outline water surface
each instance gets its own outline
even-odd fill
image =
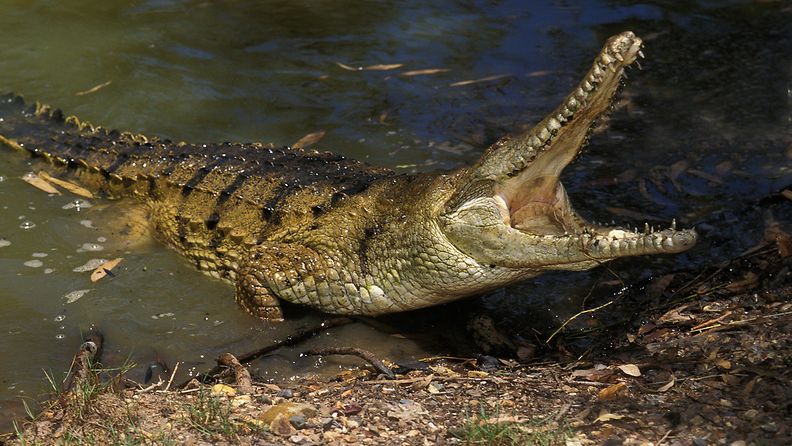
[[[0,92],[15,92],[56,106],[93,123],[182,141],[265,141],[288,146],[310,132],[327,132],[316,147],[403,171],[447,169],[471,163],[496,138],[537,121],[557,103],[578,80],[607,37],[630,28],[646,40],[644,71],[632,71],[608,131],[594,137],[586,153],[566,171],[564,183],[583,215],[606,222],[666,225],[676,216],[681,225],[697,225],[704,239],[695,250],[679,256],[616,262],[612,267],[625,280],[636,280],[686,265],[707,263],[742,250],[760,239],[764,216],[754,210],[756,201],[790,183],[792,132],[792,10],[782,2],[655,2],[599,1],[582,8],[558,2],[484,1],[394,2],[298,1],[7,1],[0,1]],[[75,196],[49,196],[25,184],[19,177],[38,168],[18,155],[0,150],[0,356],[0,411],[18,410],[18,396],[34,397],[46,391],[42,369],[62,373],[85,331],[98,327],[107,337],[106,363],[119,364],[128,358],[143,366],[158,356],[186,371],[208,369],[219,351],[246,351],[321,318],[311,313],[280,324],[263,323],[237,308],[231,287],[200,274],[176,254],[153,242],[124,247],[117,229],[128,213],[124,205],[91,199],[92,207],[69,207]],[[554,274],[500,292],[486,300],[494,311],[517,323],[547,319],[548,327],[575,310],[594,283],[608,279],[611,273],[602,269],[580,274]],[[405,358],[443,350],[443,339],[402,339],[358,323],[316,341],[369,348],[385,356]],[[255,365],[264,376],[317,372],[316,361],[285,352]],[[94,284],[74,269],[93,259],[125,257],[116,277]],[[352,67],[402,63],[401,68],[385,71],[344,69]],[[437,68],[432,74],[403,77],[402,72]],[[69,292],[91,289],[75,301]],[[347,363],[343,360],[328,359],[332,369]],[[456,85],[492,76],[492,80]]]

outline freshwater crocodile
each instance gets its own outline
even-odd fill
[[[193,145],[98,128],[43,105],[26,107],[22,99],[11,95],[1,99],[12,111],[0,119],[0,143],[48,161],[55,175],[71,178],[110,198],[133,197],[144,203],[156,236],[208,273],[236,284],[236,298],[250,313],[273,320],[282,317],[279,300],[307,305],[327,313],[376,315],[431,306],[482,293],[553,270],[585,270],[622,256],[682,252],[695,244],[696,234],[692,229],[638,232],[588,223],[574,211],[558,178],[563,168],[579,154],[599,116],[608,111],[627,67],[641,55],[641,40],[629,31],[609,38],[582,81],[557,108],[529,131],[503,138],[487,149],[475,164],[457,170],[403,175],[329,153],[276,147],[257,143]]]

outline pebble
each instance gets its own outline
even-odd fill
[[[303,429],[306,425],[306,417],[302,414],[298,415],[290,416],[289,421],[294,428],[299,429]]]
[[[290,389],[281,389],[277,394],[276,396],[281,397],[287,399],[289,399],[293,397],[293,391]]]

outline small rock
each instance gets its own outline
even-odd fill
[[[730,442],[730,446],[746,446],[747,443],[743,440],[738,440],[731,443]]]
[[[761,429],[766,432],[770,433],[774,433],[778,431],[778,427],[775,422],[771,422],[773,421],[761,425]]]
[[[296,433],[296,430],[289,421],[289,419],[283,414],[279,414],[270,422],[269,427],[271,432],[277,435],[284,436],[290,436]]]
[[[707,446],[707,440],[699,437],[697,437],[692,440],[693,446]]]
[[[285,402],[274,406],[262,413],[259,417],[264,423],[272,423],[278,416],[283,415],[287,423],[291,417],[301,415],[307,418],[311,418],[317,415],[318,411],[312,406],[308,404],[291,402]]]
[[[289,399],[293,397],[293,391],[290,389],[280,389],[282,390],[278,391],[276,396],[281,397],[287,399]]]
[[[304,428],[306,424],[306,417],[303,415],[294,415],[289,418],[289,421],[293,427],[299,430]]]
[[[211,389],[211,396],[234,396],[236,393],[235,389],[227,385],[223,384],[215,384]]]
[[[758,411],[755,409],[748,409],[750,410],[746,410],[743,414],[743,417],[747,420],[753,420],[758,415]]]

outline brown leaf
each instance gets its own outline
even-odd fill
[[[675,377],[672,373],[671,379],[670,381],[659,388],[658,387],[657,392],[662,393],[663,393],[671,389],[675,384]]]
[[[88,190],[82,187],[70,182],[53,177],[43,171],[38,172],[39,177],[47,181],[55,184],[62,187],[72,193],[86,198],[94,198],[93,194]]]
[[[80,96],[85,95],[96,92],[97,91],[111,84],[113,80],[110,80],[103,83],[97,85],[89,89],[75,93],[75,95]]]
[[[602,401],[606,401],[620,397],[622,393],[626,392],[626,384],[621,382],[602,389],[598,394],[598,399]]]
[[[304,136],[292,145],[292,148],[298,149],[306,147],[316,143],[324,137],[326,133],[324,130],[321,130],[316,132],[310,133]]]
[[[114,268],[122,261],[122,258],[115,258],[104,263],[95,269],[92,273],[90,278],[91,282],[96,282],[102,279]]]
[[[377,64],[368,66],[363,68],[363,70],[374,71],[385,71],[397,69],[402,67],[404,65],[399,63],[398,63],[396,64]]]
[[[447,72],[451,70],[447,68],[432,68],[430,69],[423,69],[406,71],[398,74],[398,76],[405,77],[410,77],[422,75],[432,75]]]
[[[633,364],[625,364],[623,365],[619,365],[618,368],[624,373],[630,376],[637,377],[641,376],[641,372],[638,366],[637,366]]]
[[[663,323],[674,324],[679,323],[690,322],[694,319],[692,316],[680,313],[689,305],[683,305],[681,306],[670,310],[661,316],[658,320],[659,323]]]
[[[624,418],[624,415],[622,415],[610,413],[603,409],[599,414],[599,415],[595,420],[595,422],[604,422],[612,420],[618,420]]]
[[[34,173],[30,172],[22,177],[23,181],[47,193],[61,195],[61,192],[51,184],[45,180]]]

